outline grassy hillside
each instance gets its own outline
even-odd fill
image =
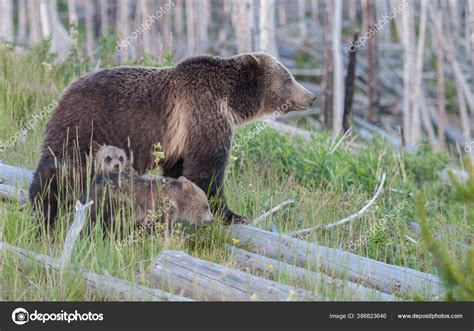
[[[474,218],[474,209],[455,200],[453,188],[441,182],[437,173],[450,163],[457,163],[456,159],[444,153],[435,153],[426,145],[413,154],[397,151],[378,139],[368,144],[347,138],[339,144],[340,137],[336,139],[324,133],[315,132],[310,142],[292,138],[268,128],[256,133],[255,123],[237,129],[235,140],[244,143],[241,148],[233,152],[226,176],[226,195],[231,209],[252,219],[284,200],[293,198],[297,203],[261,224],[267,230],[272,222],[281,233],[336,221],[356,212],[371,198],[381,173],[387,172],[385,190],[376,202],[362,218],[330,230],[320,229],[302,239],[330,247],[336,247],[381,261],[433,273],[437,273],[431,256],[416,233],[409,229],[408,222],[416,222],[416,205],[413,197],[421,191],[427,202],[427,212],[430,228],[445,244],[450,253],[459,259],[464,258],[463,252],[472,232],[467,219]],[[0,47],[0,159],[5,163],[34,169],[39,156],[39,151],[50,108],[60,97],[63,90],[72,80],[93,69],[87,62],[74,55],[65,63],[56,66],[45,42],[30,52],[19,55],[4,45]],[[74,251],[73,263],[101,274],[108,274],[145,284],[154,258],[164,248],[180,249],[200,258],[231,266],[235,263],[225,253],[224,244],[232,241],[227,229],[218,219],[211,227],[198,229],[177,227],[167,243],[160,237],[141,237],[117,249],[117,236],[104,236],[99,227],[89,235],[83,235]],[[25,269],[13,258],[7,255],[1,266],[2,286],[0,300],[101,300],[88,291],[80,279],[39,268]],[[38,220],[31,214],[30,209],[20,210],[18,204],[0,202],[1,240],[48,255],[59,256],[66,231],[72,220],[72,213],[64,215],[51,236],[37,235]],[[341,295],[326,285],[316,284],[293,284],[325,293],[335,299],[350,300],[354,298]],[[101,67],[111,66],[113,61],[103,49]],[[276,280],[292,284],[282,274]],[[414,238],[417,243],[407,240],[406,236]]]

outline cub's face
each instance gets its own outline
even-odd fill
[[[184,177],[179,177],[178,180],[182,184],[180,189],[178,189],[176,196],[174,200],[175,216],[176,219],[181,219],[186,220],[198,226],[207,225],[211,224],[213,221],[213,216],[210,210],[207,197],[203,190],[193,183]]]
[[[128,166],[128,158],[123,150],[113,146],[107,145],[100,145],[94,142],[93,141],[94,165],[94,169],[96,173],[125,172]]]
[[[264,98],[263,103],[263,113],[272,113],[276,111],[283,114],[293,111],[301,111],[307,109],[313,102],[316,98],[314,94],[309,91],[296,81],[288,69],[273,57],[267,54],[261,53],[256,53],[255,56],[262,70],[263,92]]]

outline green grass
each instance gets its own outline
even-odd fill
[[[272,222],[281,233],[337,221],[359,210],[372,197],[380,173],[387,172],[385,190],[376,203],[362,218],[330,230],[319,229],[302,239],[330,247],[340,248],[381,261],[437,274],[433,259],[418,236],[407,228],[407,222],[416,221],[416,206],[413,196],[421,192],[426,200],[428,220],[432,232],[444,241],[446,248],[454,257],[462,258],[472,233],[467,221],[473,217],[474,209],[456,200],[453,188],[439,181],[438,172],[456,159],[444,153],[436,153],[424,144],[416,154],[407,154],[394,150],[382,141],[376,140],[361,148],[354,148],[347,139],[336,148],[334,138],[324,133],[315,133],[310,142],[291,138],[266,128],[232,155],[226,177],[226,195],[231,209],[252,219],[284,200],[293,198],[297,203],[260,224],[267,230]],[[160,236],[145,236],[117,250],[117,236],[104,235],[98,227],[89,233],[81,235],[73,254],[74,265],[102,274],[106,274],[147,285],[151,268],[154,259],[162,249],[178,249],[200,258],[232,267],[236,264],[226,253],[224,246],[233,240],[219,218],[211,227],[197,229],[189,228],[175,232],[167,242]],[[54,56],[48,53],[48,44],[44,43],[19,56],[5,45],[0,45],[0,139],[4,141],[18,132],[23,124],[47,106],[60,98],[61,92],[72,80],[94,68],[77,54],[61,65],[54,64]],[[73,276],[45,269],[38,265],[28,269],[22,266],[17,259],[5,253],[1,268],[2,283],[0,294],[0,300],[104,300],[86,288],[84,282]],[[17,203],[0,202],[0,218],[1,240],[40,253],[56,257],[60,255],[65,235],[72,219],[72,211],[65,212],[59,220],[57,228],[48,236],[38,234],[38,221],[28,207],[22,211]],[[0,159],[9,164],[34,169],[37,162],[46,119],[29,130],[24,142],[19,141],[0,154]],[[326,285],[289,281],[285,275],[277,275],[274,280],[317,291],[339,300],[353,300],[354,298]],[[255,123],[237,129],[235,140],[243,141],[253,131]],[[102,65],[113,66],[106,48],[112,43],[104,39],[101,57],[109,60]],[[375,232],[370,228],[393,210],[397,212]],[[418,240],[417,245],[405,239],[407,235]],[[368,238],[359,245],[353,244],[364,237]],[[404,208],[397,210],[398,203],[404,203]],[[264,277],[271,277],[267,274],[259,273]]]

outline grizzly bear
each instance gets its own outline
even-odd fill
[[[165,156],[160,163],[164,176],[176,178],[184,176],[196,184],[208,194],[209,198],[217,197],[212,211],[222,212],[226,222],[244,222],[245,218],[234,213],[228,208],[223,194],[224,174],[230,151],[235,126],[276,111],[284,113],[304,110],[313,103],[315,96],[298,83],[287,69],[272,56],[262,53],[249,53],[226,58],[211,56],[196,56],[184,60],[173,67],[159,68],[131,67],[117,67],[88,74],[76,80],[65,91],[47,125],[41,156],[30,190],[30,198],[38,203],[48,223],[53,223],[57,206],[54,161],[56,157],[59,161],[79,155],[87,156],[91,140],[104,144],[123,147],[133,156],[133,166],[140,176],[155,165],[151,151],[157,142],[161,143]],[[279,108],[285,104],[290,106]]]
[[[125,151],[117,147],[105,144],[101,145],[94,141],[93,140],[92,147],[94,170],[95,174],[101,174],[115,172],[126,174],[130,171],[130,165]]]
[[[136,211],[137,221],[132,226],[138,226],[150,233],[158,220],[170,226],[178,220],[184,220],[199,226],[212,224],[213,216],[210,210],[208,200],[205,192],[183,176],[175,179],[158,176],[151,178],[120,175],[117,171],[97,176],[91,187],[90,199],[94,201],[91,210],[91,221],[94,225],[99,217],[106,229],[121,228],[125,225],[118,219],[127,212],[120,208],[132,207]],[[126,221],[132,217],[125,217]]]

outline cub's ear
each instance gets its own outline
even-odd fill
[[[181,182],[183,190],[186,191],[191,191],[193,190],[193,186],[192,182],[185,177],[184,176],[180,176],[178,179],[179,182]]]
[[[94,155],[99,151],[102,146],[95,141],[93,141],[91,142],[91,146],[92,154]]]

